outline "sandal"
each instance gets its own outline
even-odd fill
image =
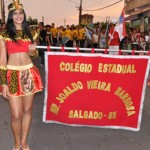
[[[13,148],[13,150],[20,150],[21,146],[17,149]]]
[[[22,148],[22,150],[30,150],[29,146],[27,144],[27,148]]]

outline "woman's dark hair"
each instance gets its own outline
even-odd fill
[[[43,27],[44,26],[44,22],[39,22],[39,25],[40,23]]]
[[[51,28],[51,26],[50,25],[46,25],[46,28]]]
[[[15,37],[16,37],[16,28],[13,22],[13,14],[15,10],[11,10],[8,15],[8,17],[6,27],[9,37],[13,40],[11,41],[15,41],[17,44],[17,41]],[[24,19],[22,25],[22,30],[23,33],[22,36],[23,39],[25,35],[32,41],[33,44],[34,41],[29,28],[28,23],[26,19],[26,15],[23,9],[24,17]],[[13,7],[13,4],[12,3],[8,5],[8,10]]]
[[[1,23],[1,26],[6,25],[5,23]]]

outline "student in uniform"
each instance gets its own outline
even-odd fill
[[[6,30],[0,32],[0,69],[2,89],[2,96],[8,100],[10,108],[11,120],[11,126],[14,137],[14,145],[13,150],[30,150],[28,143],[28,136],[31,125],[32,117],[32,113],[34,98],[35,93],[41,91],[43,87],[40,75],[36,67],[34,66],[30,57],[30,54],[34,54],[36,50],[35,49],[36,44],[35,42],[38,36],[37,32],[31,32],[28,26],[24,9],[22,4],[20,4],[19,0],[14,0],[14,3],[8,4],[8,18],[7,23]]]

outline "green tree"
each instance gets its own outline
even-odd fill
[[[31,16],[29,16],[28,19],[28,24],[31,25],[38,25],[38,20],[36,18],[34,19],[33,20]]]

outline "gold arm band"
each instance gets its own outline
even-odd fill
[[[5,67],[1,66],[0,67],[0,71],[1,83],[2,87],[3,85],[7,85],[7,79],[6,74],[7,76],[7,71]]]

